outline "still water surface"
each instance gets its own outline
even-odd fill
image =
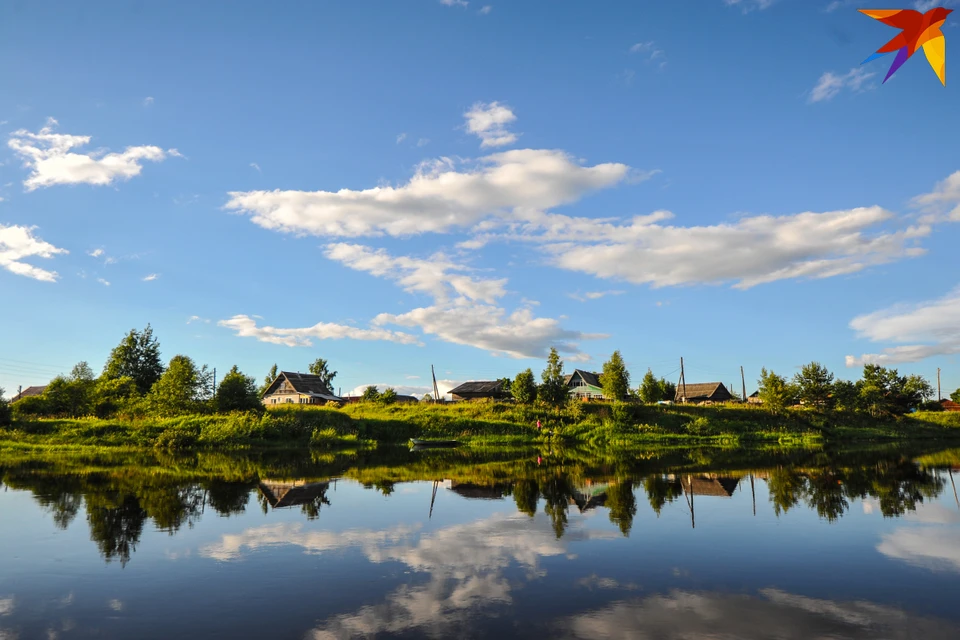
[[[955,488],[960,452],[881,450],[867,452],[777,451],[743,455],[714,451],[603,454],[563,451],[469,453],[445,451],[233,457],[211,454],[180,458],[146,455],[96,457],[0,454],[0,638],[342,638],[346,637],[773,638],[960,638],[960,507]]]

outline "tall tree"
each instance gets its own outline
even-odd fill
[[[180,415],[198,411],[204,395],[204,382],[200,371],[190,357],[179,355],[172,358],[167,369],[151,390],[147,398],[151,409],[159,415],[166,416]]]
[[[253,377],[243,375],[235,364],[221,381],[216,391],[216,402],[217,410],[221,412],[238,411],[248,411],[260,409],[262,405]]]
[[[12,422],[12,413],[9,405],[7,401],[4,397],[4,392],[3,388],[0,388],[0,426],[9,426]]]
[[[960,403],[960,388],[959,388],[951,394],[950,395],[950,399],[956,402]]]
[[[858,385],[852,381],[838,379],[834,381],[832,390],[834,407],[841,410],[848,411],[855,411],[860,408],[859,395],[860,391]]]
[[[822,409],[829,408],[832,403],[832,397],[834,375],[824,366],[816,361],[803,366],[794,377],[794,382],[799,398],[806,404]]]
[[[103,371],[103,376],[108,379],[117,379],[125,376],[133,379],[140,394],[146,394],[165,372],[160,356],[159,342],[153,337],[152,327],[148,324],[142,332],[131,330],[118,346],[112,350]]]
[[[538,394],[544,402],[559,409],[565,405],[569,397],[569,393],[564,379],[563,364],[556,349],[551,347],[546,367],[542,373],[542,383]]]
[[[774,413],[779,413],[786,407],[792,404],[796,398],[796,392],[793,386],[787,382],[785,378],[771,371],[762,368],[759,383],[759,396],[765,406]]]
[[[278,376],[278,368],[276,363],[274,363],[268,373],[259,389],[259,393],[261,396],[266,393],[266,392],[269,387]]]
[[[662,377],[659,382],[661,390],[661,400],[674,401],[676,397],[677,387],[676,383],[669,381]]]
[[[309,369],[310,373],[320,377],[322,383],[327,388],[328,392],[332,394],[333,392],[332,380],[336,377],[337,373],[336,371],[329,371],[329,362],[322,358],[317,358],[314,362],[310,364]]]
[[[527,405],[535,402],[537,397],[537,388],[533,372],[530,368],[518,374],[510,386],[510,390],[512,395],[518,404]]]
[[[368,385],[365,389],[361,397],[362,401],[369,402],[374,402],[380,399],[380,393],[378,389],[375,385]]]
[[[642,401],[646,403],[652,403],[657,402],[663,399],[663,391],[660,385],[660,380],[659,382],[649,368],[642,380],[639,389],[639,395]]]
[[[604,363],[600,380],[603,390],[604,396],[610,400],[621,400],[627,397],[630,386],[630,374],[626,367],[619,350],[615,350],[608,361]]]
[[[388,387],[379,395],[378,400],[381,404],[386,405],[394,404],[397,400],[397,393],[392,387]]]

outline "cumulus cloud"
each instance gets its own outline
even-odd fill
[[[479,137],[481,141],[481,148],[505,146],[516,142],[518,136],[507,130],[507,126],[517,120],[512,110],[507,106],[495,101],[490,103],[475,103],[465,114],[467,131]]]
[[[860,91],[866,88],[865,83],[877,73],[869,72],[857,66],[841,76],[829,71],[822,74],[816,85],[811,91],[808,98],[808,103],[814,103],[831,100],[843,90],[848,89],[854,91]]]
[[[881,543],[877,547],[877,551],[889,557],[904,561],[912,565],[936,571],[960,572],[960,547],[957,543],[956,530],[952,528],[936,527],[921,527],[919,528],[899,528],[890,533],[883,534]]]
[[[0,267],[15,274],[47,282],[55,282],[59,276],[56,271],[50,271],[28,264],[22,260],[32,257],[51,258],[56,255],[70,253],[65,249],[59,248],[36,237],[33,232],[37,228],[16,225],[8,226],[0,224]]]
[[[156,146],[129,146],[122,152],[106,153],[102,151],[92,151],[86,154],[72,151],[76,148],[88,145],[92,137],[56,133],[57,121],[51,117],[45,126],[35,133],[22,129],[12,133],[7,145],[22,159],[31,172],[23,184],[27,191],[63,184],[107,185],[122,180],[127,180],[140,174],[143,161],[162,161],[169,153]]]
[[[851,355],[846,356],[846,366],[857,367],[867,364],[894,365],[893,364],[915,362],[934,356],[960,353],[960,286],[939,299],[910,305],[902,304],[854,318],[849,326],[857,332],[857,336],[874,342],[905,343],[883,349],[880,353],[864,354],[858,357]]]
[[[951,638],[956,634],[955,625],[948,621],[917,616],[898,609],[863,601],[843,602],[801,596],[774,589],[765,589],[754,595],[676,591],[618,602],[598,610],[569,617],[557,625],[557,637],[612,640],[632,638],[659,638],[665,640],[680,640],[686,638],[777,638],[784,640],[815,638],[831,638],[870,639],[882,637],[921,637],[937,640]]]
[[[88,252],[88,255],[94,258],[98,258],[104,255],[105,251],[101,248],[98,248]]]
[[[418,338],[412,335],[378,328],[364,329],[346,325],[322,322],[307,328],[277,328],[269,326],[258,326],[256,320],[246,315],[237,315],[227,320],[218,321],[218,325],[232,330],[240,337],[251,337],[263,342],[294,347],[312,347],[312,339],[324,340],[345,338],[372,341],[388,341],[403,344],[422,345]]]
[[[357,386],[351,390],[346,392],[345,396],[361,396],[368,386],[375,386],[381,393],[388,388],[392,388],[399,395],[415,396],[419,399],[426,394],[435,395],[432,386],[397,385],[385,383],[365,383]],[[447,396],[450,390],[462,383],[462,381],[444,380],[437,380],[437,384],[441,397]],[[408,379],[412,377],[407,376]]]
[[[745,217],[734,223],[686,227],[661,224],[674,215],[662,210],[646,216],[637,216],[628,224],[617,224],[611,221],[546,214],[511,239],[539,241],[556,266],[605,278],[614,278],[655,287],[734,282],[734,287],[742,289],[779,280],[801,278],[824,278],[857,272],[867,267],[923,254],[925,250],[915,245],[916,240],[931,233],[930,226],[920,226],[898,231],[879,231],[880,225],[893,219],[893,214],[877,206],[821,213],[809,212],[791,215]]]
[[[611,162],[590,167],[580,165],[563,151],[526,149],[508,151],[487,156],[466,166],[447,157],[421,164],[410,182],[400,186],[382,186],[360,191],[345,189],[337,191],[265,191],[231,192],[225,208],[251,215],[254,223],[266,229],[299,234],[350,237],[390,235],[407,236],[428,232],[440,233],[471,226],[486,218],[522,219],[527,212],[545,210],[576,201],[589,192],[613,186],[628,177],[628,166]]]

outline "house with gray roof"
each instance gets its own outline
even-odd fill
[[[343,402],[343,399],[333,393],[320,376],[312,374],[305,374],[289,372],[281,372],[266,390],[262,398],[263,404],[269,406],[281,404],[325,404],[329,401]]]

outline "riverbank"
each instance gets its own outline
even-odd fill
[[[260,448],[264,447],[369,448],[381,444],[406,444],[410,438],[456,439],[474,447],[560,442],[619,447],[683,444],[736,446],[761,443],[794,444],[873,442],[921,440],[960,441],[960,413],[921,412],[898,418],[875,418],[862,413],[791,409],[778,416],[758,407],[743,406],[615,405],[603,403],[577,403],[561,411],[502,403],[462,403],[451,405],[399,404],[385,406],[363,403],[340,408],[294,406],[273,408],[262,414],[244,413],[187,416],[165,419],[106,420],[92,419],[42,419],[19,422],[0,430],[0,448],[64,447],[149,448],[167,450]],[[537,431],[536,422],[540,420],[544,429]]]

